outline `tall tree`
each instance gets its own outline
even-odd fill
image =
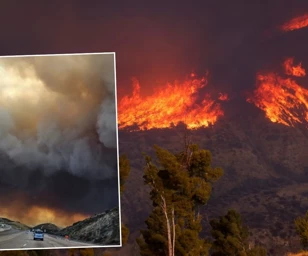
[[[253,247],[249,245],[249,231],[247,226],[243,225],[240,214],[234,210],[229,210],[225,216],[222,216],[218,219],[211,220],[210,224],[212,228],[211,233],[214,239],[213,246],[212,245],[213,256],[266,256],[266,250],[260,246]]]
[[[308,210],[304,216],[302,216],[298,217],[295,221],[295,227],[297,232],[300,237],[302,246],[303,246],[305,250],[308,246]]]
[[[153,205],[153,210],[146,222],[147,229],[141,231],[142,236],[137,241],[142,256],[149,256],[153,255],[157,256],[208,255],[209,245],[208,240],[200,238],[200,233],[202,229],[199,211],[200,206],[205,205],[210,197],[212,190],[212,184],[222,176],[223,172],[221,168],[213,168],[211,165],[212,159],[210,151],[201,149],[196,145],[188,143],[182,152],[175,154],[157,146],[154,146],[157,162],[152,161],[151,157],[145,155],[144,182],[151,187],[150,195]]]

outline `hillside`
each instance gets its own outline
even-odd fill
[[[71,226],[64,228],[55,234],[63,236],[69,235],[70,239],[88,242],[95,244],[102,245],[120,245],[119,220],[119,213],[118,208],[116,208],[105,212],[75,223]]]
[[[38,225],[37,224],[34,228],[33,226],[33,229],[37,229],[46,230],[46,232],[50,234],[54,234],[58,232],[58,230],[59,232],[61,228],[60,228],[55,225],[51,223],[43,223]]]
[[[308,202],[306,198],[308,191],[308,130],[303,127],[292,128],[282,125],[273,123],[267,120],[262,112],[246,105],[246,115],[231,115],[218,121],[213,127],[199,129],[191,132],[192,139],[202,147],[211,150],[213,157],[213,165],[222,167],[226,173],[213,190],[213,195],[203,213],[205,220],[225,214],[227,210],[232,207],[240,211],[246,224],[250,226],[254,236],[252,240],[257,243],[265,244],[271,255],[281,255],[286,252],[299,251],[299,242],[294,229],[294,218],[304,213],[308,208]],[[119,135],[120,149],[121,153],[126,153],[131,161],[132,169],[122,200],[123,217],[133,233],[144,226],[144,222],[151,208],[147,188],[143,183],[142,176],[143,165],[142,152],[153,153],[152,145],[155,144],[173,151],[180,150],[184,131],[180,127],[171,129],[155,129],[147,131],[133,132],[120,131]],[[204,235],[208,234],[208,227],[205,222]]]
[[[5,218],[1,218],[0,216],[0,224],[5,224],[11,226],[12,228],[24,230],[30,229],[30,227],[24,224],[17,221],[15,221]]]

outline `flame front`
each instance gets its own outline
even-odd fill
[[[252,96],[247,99],[248,102],[253,103],[259,108],[265,111],[266,115],[271,121],[283,124],[287,126],[293,126],[296,124],[306,124],[307,128],[308,120],[308,90],[298,85],[295,81],[290,78],[285,79],[274,73],[271,73],[263,75],[259,74],[257,77],[257,88],[254,92]]]
[[[197,94],[199,89],[204,88],[207,84],[207,76],[200,79],[196,78],[196,74],[192,73],[189,78],[182,83],[167,84],[166,87],[156,90],[153,95],[143,98],[140,95],[140,83],[135,79],[133,84],[134,88],[132,96],[126,96],[119,102],[118,112],[119,128],[122,129],[128,127],[138,126],[137,130],[146,130],[154,128],[169,128],[172,124],[176,125],[181,122],[185,123],[188,128],[192,129],[202,127],[206,127],[216,122],[219,116],[224,114],[220,105],[216,101],[212,99],[210,94],[207,94],[199,104],[197,101]]]
[[[287,58],[284,63],[285,72],[287,75],[291,75],[299,77],[304,77],[306,74],[305,69],[303,68],[301,63],[300,63],[296,66],[294,66],[293,61],[294,63],[294,58]]]
[[[281,28],[282,30],[287,32],[290,31],[297,30],[308,26],[308,14],[307,14],[297,17],[294,18],[282,25]]]

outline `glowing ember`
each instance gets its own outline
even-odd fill
[[[307,126],[308,120],[308,90],[303,88],[299,85],[292,79],[285,79],[273,73],[270,73],[265,75],[258,75],[257,78],[258,83],[257,88],[254,92],[252,97],[248,98],[247,101],[255,104],[259,108],[265,111],[266,115],[271,121],[283,124],[287,126],[293,126],[298,123],[306,124]]]
[[[229,100],[228,95],[224,93],[219,93],[219,98],[218,99],[222,101],[226,101]]]
[[[200,79],[196,78],[196,76],[193,72],[188,79],[182,83],[167,84],[166,87],[157,89],[153,95],[143,98],[140,96],[140,86],[138,81],[134,79],[134,85],[133,95],[124,97],[119,103],[118,112],[119,128],[131,127],[137,125],[139,130],[143,130],[155,128],[169,128],[172,124],[175,125],[183,121],[190,129],[209,126],[217,121],[218,117],[223,115],[223,112],[219,104],[214,101],[209,94],[205,95],[201,103],[197,103],[197,93],[199,89],[204,88],[207,84],[207,76]]]
[[[282,25],[281,29],[284,31],[290,31],[300,29],[308,26],[308,14],[305,14],[305,15],[294,18],[287,22],[283,25]]]
[[[302,66],[300,62],[297,66],[294,66],[293,61],[294,63],[294,58],[289,58],[285,60],[284,65],[285,71],[287,75],[291,75],[299,77],[302,77],[306,75],[305,69]]]

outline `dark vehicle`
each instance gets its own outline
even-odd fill
[[[33,236],[33,240],[39,240],[43,241],[44,239],[44,232],[41,230],[37,229],[36,231],[35,229]]]

